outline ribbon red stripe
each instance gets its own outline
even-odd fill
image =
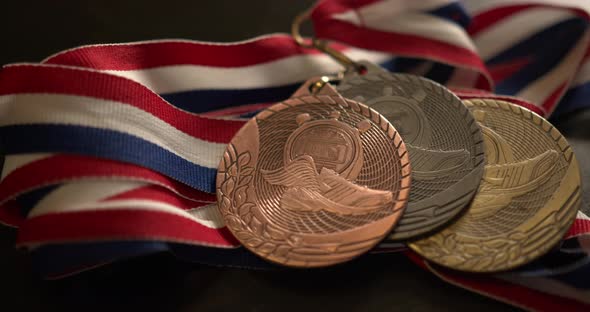
[[[416,57],[420,57],[445,63],[450,63],[460,67],[467,67],[476,70],[484,76],[489,77],[487,70],[479,57],[475,52],[437,40],[428,40],[422,37],[405,34],[381,31],[359,27],[350,23],[333,20],[325,21],[319,20],[314,23],[316,29],[316,33],[318,37],[328,38],[341,41],[362,48],[366,49],[386,52],[401,56]],[[492,85],[491,79],[489,79],[485,89],[490,90]]]
[[[201,115],[211,117],[217,117],[233,115],[237,115],[249,113],[255,111],[264,109],[276,103],[261,103],[259,104],[250,104],[239,106],[230,107],[218,110],[206,112]]]
[[[15,200],[11,200],[4,203],[0,205],[0,223],[8,226],[15,227],[19,227],[25,219],[21,214],[19,205],[17,204]]]
[[[477,274],[467,274],[456,271],[447,270],[441,267],[433,267],[413,251],[409,250],[405,253],[413,262],[422,268],[431,272],[446,282],[473,292],[519,307],[537,311],[587,311],[584,304],[568,299],[546,294],[539,291],[503,281],[493,277],[483,278]]]
[[[554,92],[552,92],[550,96],[546,98],[542,106],[545,111],[550,114],[558,103],[560,98],[564,95],[567,90],[567,88],[569,84],[569,82],[563,82],[559,87],[558,86]]]
[[[330,19],[332,15],[358,9],[371,4],[382,1],[383,0],[353,0],[355,1],[347,0],[324,0],[326,1],[321,1],[313,8],[311,18],[315,21],[321,18]]]
[[[199,202],[180,197],[156,185],[149,185],[124,192],[104,199],[101,201],[106,202],[116,200],[128,200],[133,199],[146,200],[150,200],[168,204],[184,210],[188,210],[210,204],[212,203]]]
[[[487,96],[494,95],[488,91],[478,89],[464,88],[450,87],[450,90],[454,93],[459,97],[462,98],[466,98],[476,96],[476,95],[481,96]]]
[[[87,156],[67,155],[58,155],[36,161],[19,168],[9,174],[0,183],[0,203],[12,198],[24,192],[49,185],[85,179],[112,179],[141,181],[156,184],[187,198],[197,201],[210,203],[216,201],[216,197],[212,194],[199,191],[146,168],[130,164]]]
[[[473,16],[468,28],[468,33],[472,36],[476,35],[480,32],[509,17],[520,12],[528,9],[533,7],[537,7],[539,5],[531,4],[522,4],[520,5],[504,6],[484,11],[478,14]]]
[[[23,222],[19,230],[17,241],[18,246],[33,245],[43,243],[56,243],[113,240],[161,240],[225,248],[239,246],[238,242],[226,228],[211,229],[185,217],[159,211],[143,210],[132,210],[124,208],[114,209],[104,210],[88,210],[77,212],[66,212],[54,213],[30,218]]]
[[[65,51],[49,57],[42,63],[87,67],[104,70],[129,70],[146,69],[165,66],[190,65],[198,65],[220,67],[243,67],[303,54],[317,54],[322,52],[311,49],[304,49],[298,46],[291,36],[284,34],[279,34],[255,38],[247,41],[228,43],[219,43],[192,41],[170,40],[150,42],[142,42],[123,44],[85,46]]]
[[[550,296],[542,292],[507,282],[491,277],[484,279],[477,275],[471,274],[472,275],[457,272],[453,272],[441,268],[437,269],[428,266],[429,270],[445,281],[449,283],[463,288],[515,306],[536,311],[566,311],[570,312],[583,311],[588,311],[588,307],[582,303],[556,296]]]
[[[470,24],[468,28],[468,32],[471,36],[475,36],[480,32],[507,18],[522,11],[533,8],[552,8],[558,10],[567,10],[583,18],[589,19],[590,15],[585,11],[581,9],[572,7],[568,7],[546,4],[541,4],[529,3],[531,4],[512,5],[499,7],[484,11],[473,16]]]
[[[240,129],[245,121],[233,120],[210,119],[178,109],[144,86],[129,79],[99,72],[76,68],[68,68],[45,65],[34,65],[18,65],[5,67],[0,73],[0,95],[26,93],[47,93],[85,96],[125,103],[143,110],[164,121],[182,131],[197,138],[212,142],[226,143],[230,141],[235,133]]]
[[[568,231],[565,237],[565,239],[580,235],[589,234],[590,232],[590,220],[577,218],[572,225]]]
[[[503,80],[509,77],[517,72],[532,61],[530,57],[524,57],[516,60],[512,60],[508,62],[488,66],[489,71],[492,78],[494,79],[495,83],[501,82]]]

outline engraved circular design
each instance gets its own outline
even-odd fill
[[[295,130],[293,134],[289,136],[286,145],[286,153],[284,153],[284,164],[287,165],[298,157],[305,154],[312,155],[316,166],[319,168],[325,167],[335,171],[338,174],[348,179],[355,179],[363,162],[358,160],[362,155],[362,148],[360,138],[356,133],[355,128],[350,127],[335,120],[319,120],[315,121],[307,122]]]
[[[416,102],[406,98],[398,96],[392,96],[382,95],[388,91],[383,90],[379,96],[368,101],[367,105],[384,115],[394,126],[401,136],[406,144],[411,144],[415,146],[429,146],[431,138],[431,128],[424,113],[420,107],[416,105]]]
[[[270,107],[246,123],[229,144],[218,169],[217,180],[217,193],[219,208],[228,228],[246,248],[269,261],[294,267],[319,267],[347,261],[367,251],[388,235],[406,207],[410,184],[409,158],[403,142],[391,124],[378,113],[359,103],[345,99],[334,92],[328,95],[305,95],[294,97]]]
[[[484,135],[486,162],[484,173],[478,192],[466,213],[446,229],[420,241],[412,242],[409,246],[428,260],[453,269],[476,272],[491,272],[508,270],[530,262],[551,250],[563,237],[572,223],[580,206],[580,173],[576,158],[566,139],[549,122],[529,110],[507,102],[488,99],[472,99],[464,102],[480,124]]]
[[[345,97],[362,102],[380,113],[391,122],[399,132],[407,147],[412,167],[412,186],[408,206],[389,238],[398,241],[415,239],[433,232],[445,226],[466,208],[475,194],[483,172],[484,159],[481,131],[466,107],[454,94],[444,87],[430,80],[411,75],[390,73],[366,62],[367,74],[346,76],[338,87],[338,91]]]

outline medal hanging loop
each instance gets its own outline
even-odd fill
[[[291,34],[294,39],[301,47],[308,48],[314,48],[328,55],[343,66],[344,66],[346,72],[352,70],[358,73],[364,73],[365,67],[351,59],[341,52],[329,46],[328,42],[314,37],[311,38],[311,42],[306,41],[300,33],[300,27],[302,23],[309,19],[311,11],[307,10],[296,16],[292,23],[291,30]]]
[[[328,77],[324,76],[317,81],[311,84],[309,88],[310,93],[315,95],[316,94],[327,84],[328,84],[330,80]]]
[[[319,94],[327,85],[331,85],[336,84],[336,85],[340,82],[342,78],[341,75],[335,76],[330,76],[324,75],[326,76],[321,76],[318,80],[314,82],[309,85],[309,90],[310,94],[315,95]]]

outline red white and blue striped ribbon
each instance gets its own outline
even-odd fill
[[[214,186],[215,170],[225,146],[249,114],[287,97],[307,78],[339,71],[341,67],[327,56],[313,50],[301,49],[288,35],[276,34],[228,44],[175,40],[167,40],[80,47],[58,53],[37,64],[11,64],[0,70],[0,138],[6,157],[0,183],[0,221],[18,228],[18,245],[28,248],[43,275],[56,278],[122,258],[166,251],[192,261],[222,265],[260,267],[267,265],[243,249],[225,227],[215,207]],[[590,65],[586,64],[589,50],[588,4],[572,0],[517,1],[369,0],[356,1],[324,0],[313,7],[312,18],[317,36],[334,41],[335,47],[354,59],[367,59],[393,71],[420,74],[460,91],[462,97],[483,96],[504,98],[532,109],[547,117],[555,117],[588,106],[585,96],[590,90]],[[545,258],[510,274],[475,277],[426,266],[448,281],[517,305],[538,310],[548,309],[547,298],[573,309],[590,303],[590,221],[581,213],[561,246]],[[390,251],[396,247],[382,245],[376,251]]]

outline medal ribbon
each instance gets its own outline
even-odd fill
[[[85,46],[58,53],[37,64],[17,64],[5,66],[0,73],[0,136],[6,157],[0,183],[0,221],[19,228],[17,244],[30,250],[39,269],[47,277],[59,277],[119,259],[169,250],[179,257],[202,263],[259,267],[268,265],[243,249],[224,226],[213,196],[215,171],[227,143],[249,115],[271,103],[287,98],[307,78],[342,70],[328,55],[299,47],[288,35],[276,34],[230,44],[172,40],[153,41],[123,44]],[[499,97],[526,106],[545,116],[565,114],[588,105],[583,98],[587,91],[588,11],[575,1],[470,1],[463,3],[444,1],[327,1],[320,1],[311,13],[317,37],[335,40],[334,47],[353,59],[366,59],[393,71],[419,74],[448,85],[465,97]],[[425,266],[450,282],[533,309],[548,309],[549,305],[536,304],[539,294],[573,308],[588,300],[588,245],[590,221],[581,213],[557,254],[581,254],[575,262],[565,257],[558,268],[547,268],[542,261],[503,276],[474,277]],[[380,245],[376,251],[397,251],[397,246]],[[541,46],[559,38],[559,44],[548,50]]]

